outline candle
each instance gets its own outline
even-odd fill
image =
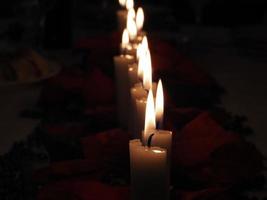
[[[154,98],[153,100],[151,89],[147,100],[146,111],[145,119],[145,123],[142,140],[144,146],[145,145],[150,145],[154,147],[158,147],[163,148],[167,150],[167,162],[168,186],[169,184],[169,178],[171,161],[171,157],[172,137],[172,132],[169,131],[156,129],[156,118],[155,116],[157,112],[162,113],[157,110],[155,112],[154,102]],[[157,98],[163,99],[163,93],[159,92]],[[157,109],[162,110],[162,108],[159,108],[159,105]],[[159,96],[162,95],[162,97]]]
[[[131,195],[133,200],[165,200],[169,199],[168,171],[166,150],[161,148],[155,147],[146,147],[141,144],[140,140],[131,140],[129,144],[130,155],[131,177]]]
[[[144,126],[145,114],[146,102],[146,98],[142,98],[140,99],[136,99],[134,103],[133,101],[133,108],[132,113],[133,119],[132,117],[132,122],[129,127],[131,128],[128,130],[131,130],[132,138],[139,139],[142,137],[142,131]]]
[[[120,125],[125,128],[128,126],[129,105],[130,101],[130,97],[128,73],[128,65],[132,64],[136,61],[135,60],[132,56],[126,55],[127,56],[122,55],[120,56],[115,56],[114,59],[115,70],[116,84],[117,105],[118,118],[119,122]]]
[[[123,9],[122,9],[118,11],[117,12],[117,17],[118,29],[121,33],[123,31],[126,26],[128,11],[129,10],[133,8],[134,7],[134,3],[133,0],[119,0],[119,3]]]
[[[151,89],[148,96],[147,101],[145,119],[145,124],[142,139],[144,145],[147,144],[149,136],[152,134],[154,134],[151,144],[152,146],[156,146],[167,149],[168,154],[170,159],[171,148],[172,144],[172,132],[164,130],[156,129],[156,113],[158,113],[159,119],[163,119],[163,108],[161,107],[164,107],[163,102],[163,88],[160,92],[162,85],[161,81],[159,81],[158,92],[156,93],[158,93],[156,97],[156,102],[158,102],[158,106],[157,104],[155,110],[153,95]]]
[[[134,85],[138,83],[138,67],[136,63],[135,64],[129,65],[128,68],[128,74],[130,82],[129,86],[131,87],[129,89],[130,91],[133,86],[134,88]]]
[[[148,92],[151,88],[153,92],[153,94],[156,94],[157,85],[156,83],[152,83],[152,68],[150,58],[147,53],[143,52],[144,53],[140,55],[140,58],[138,64],[138,76],[139,80],[143,81],[143,85],[142,83],[138,83],[134,85],[135,86],[131,88],[131,112],[133,117],[132,118],[132,124],[129,124],[129,131],[133,138],[141,138],[141,133],[143,129],[144,125],[144,121],[146,101],[148,93]]]

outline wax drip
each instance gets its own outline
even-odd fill
[[[150,148],[151,147],[152,139],[155,134],[154,132],[153,134],[152,134],[148,137],[147,146]]]

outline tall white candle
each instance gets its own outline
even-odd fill
[[[140,140],[131,140],[129,144],[130,154],[131,176],[131,195],[133,200],[169,200],[169,185],[167,159],[167,154],[166,150],[161,148],[155,147],[147,148],[149,147],[142,146]]]
[[[127,56],[122,55],[120,56],[115,56],[114,59],[115,72],[116,82],[116,88],[117,104],[117,108],[119,124],[124,128],[127,128],[128,124],[129,106],[130,102],[130,98],[128,69],[128,65],[132,64],[136,61],[133,57],[126,55]]]

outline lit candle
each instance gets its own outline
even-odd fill
[[[132,114],[133,118],[132,123],[129,129],[130,134],[135,138],[141,138],[141,133],[143,129],[144,125],[145,109],[146,105],[146,101],[148,93],[149,90],[152,89],[154,95],[155,93],[156,95],[157,83],[152,83],[152,72],[151,61],[147,60],[148,59],[152,59],[148,56],[147,52],[142,52],[144,53],[140,55],[140,57],[138,65],[138,77],[141,82],[142,80],[142,83],[138,83],[134,85],[135,86],[131,88],[131,106]]]
[[[143,144],[147,144],[149,136],[152,134],[154,134],[151,144],[152,146],[156,146],[167,149],[168,157],[168,162],[170,162],[171,157],[172,137],[172,133],[173,132],[159,129],[157,129],[156,124],[156,112],[161,120],[162,117],[163,119],[163,106],[164,108],[163,101],[163,92],[159,91],[162,89],[158,89],[159,92],[156,98],[156,102],[158,102],[158,105],[156,105],[156,111],[154,105],[154,100],[151,93],[150,96],[149,94],[147,101],[145,121],[145,126],[142,139],[143,139]],[[159,80],[159,84],[158,88],[162,87],[162,82],[161,84]]]
[[[118,11],[117,12],[117,17],[118,29],[121,33],[123,31],[126,26],[128,10],[133,9],[134,5],[134,4],[133,0],[119,0],[119,3],[123,9],[122,9]]]
[[[117,105],[118,119],[121,126],[125,128],[128,126],[128,119],[129,111],[130,97],[128,71],[128,67],[129,65],[134,63],[135,59],[131,56],[127,55],[121,55],[119,56],[115,56],[114,59],[115,72],[116,82],[116,87]]]
[[[167,150],[167,166],[168,173],[167,171],[168,177],[168,186],[169,184],[169,179],[170,169],[171,157],[172,137],[172,132],[164,130],[160,130],[156,129],[156,113],[162,113],[160,112],[164,109],[160,107],[161,106],[165,106],[161,103],[159,104],[160,106],[156,106],[158,110],[155,111],[153,95],[152,96],[152,92],[150,89],[150,93],[147,99],[146,109],[145,122],[144,130],[142,139],[143,145],[149,145],[153,147],[158,147],[163,148]],[[159,92],[158,97],[159,99],[163,99],[163,93]]]
[[[158,147],[150,147],[142,146],[140,140],[131,140],[129,143],[130,156],[131,176],[131,196],[133,200],[169,200],[169,185],[167,159],[166,150]]]

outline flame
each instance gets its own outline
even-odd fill
[[[139,58],[138,63],[138,78],[141,80],[143,80],[144,76],[143,78],[144,74],[144,70],[146,63],[146,56],[145,52],[142,52],[141,48],[142,50],[142,47],[140,47],[141,49],[138,51],[141,51],[138,60]]]
[[[143,70],[143,82],[144,88],[148,90],[152,88],[152,70],[151,57],[150,52],[151,51],[147,50],[145,56],[146,54],[145,59],[145,64]]]
[[[136,38],[137,34],[137,29],[134,19],[132,18],[128,15],[127,22],[127,29],[131,40],[134,40]]]
[[[161,79],[160,79],[157,86],[156,99],[156,103],[155,107],[156,113],[156,120],[157,122],[161,122],[163,118],[164,110],[164,101],[163,88]]]
[[[144,23],[144,12],[142,8],[140,6],[137,11],[136,18],[136,23],[138,31],[141,31],[143,27]]]
[[[160,154],[160,153],[164,153],[165,151],[157,149],[156,149],[151,150],[155,153]]]
[[[140,58],[143,53],[143,48],[142,44],[138,44],[138,46],[136,52],[136,57],[139,62],[139,60]]]
[[[126,0],[119,0],[119,4],[123,7],[127,6],[126,5]]]
[[[142,40],[142,43],[141,43],[143,47],[145,50],[145,51],[149,50],[149,48],[147,36],[144,36]]]
[[[129,10],[133,8],[134,6],[134,1],[132,0],[126,0],[126,6],[127,10]]]
[[[149,131],[157,129],[156,128],[155,115],[154,102],[152,89],[150,89],[149,92],[147,99],[146,109],[145,118],[144,136],[144,138],[146,138],[148,137],[148,135],[147,135]]]
[[[127,18],[130,18],[135,19],[136,15],[134,8],[130,8],[132,9],[129,9],[127,14]]]
[[[129,34],[127,30],[128,29],[124,29],[122,36],[122,48],[126,48],[126,47],[129,43]]]

